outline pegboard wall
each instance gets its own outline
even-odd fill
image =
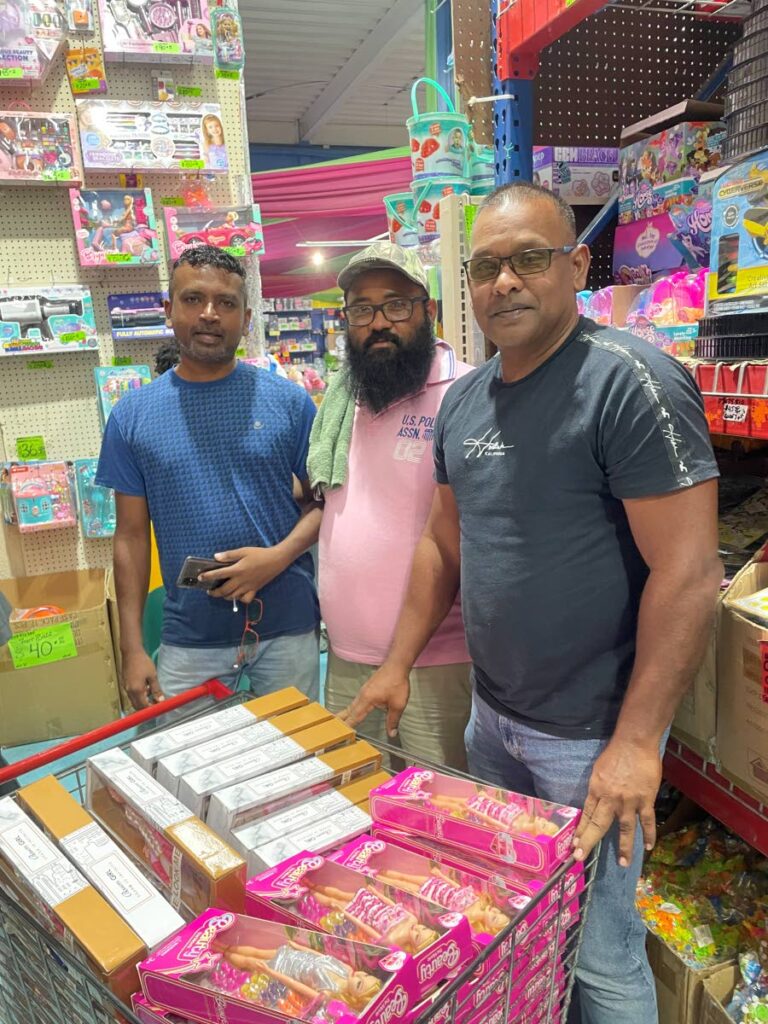
[[[473,97],[487,97],[492,94],[491,81],[491,56],[490,11],[489,4],[481,0],[451,0],[455,78],[457,93],[472,123],[475,140],[489,145],[493,145],[493,108],[491,104],[482,103],[468,107],[468,101]]]
[[[99,336],[99,351],[0,358],[0,460],[15,460],[15,438],[41,434],[45,440],[48,459],[72,459],[98,455],[101,437],[93,372],[95,365],[111,365],[114,355],[131,356],[131,362],[153,364],[153,355],[162,342],[154,341],[113,343],[107,314],[107,294],[167,288],[168,266],[165,254],[158,268],[82,268],[77,261],[68,188],[46,185],[0,185],[0,286],[80,283],[91,288]],[[107,63],[108,100],[153,99],[152,70],[163,70],[178,85],[200,87],[202,101],[221,104],[230,169],[228,175],[216,175],[210,198],[216,204],[252,202],[242,85],[215,77],[210,65],[165,65],[162,69],[155,63]],[[111,541],[84,539],[78,527],[22,535],[13,527],[3,526],[0,532],[0,578],[42,574],[111,564]],[[76,110],[65,71],[64,56],[60,53],[42,86],[19,88],[0,87],[0,109],[63,112]],[[163,243],[161,198],[179,194],[180,174],[143,174],[143,187],[151,189]],[[118,173],[86,173],[85,188],[118,187]],[[255,310],[261,303],[257,260],[248,267],[249,298]],[[34,367],[39,362],[52,363],[50,367]],[[79,37],[72,37],[72,45],[80,46]],[[90,35],[85,45],[95,45]]]

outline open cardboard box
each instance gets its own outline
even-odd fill
[[[659,1015],[659,1024],[703,1024],[702,1009],[702,998],[705,984],[723,974],[732,977],[734,968],[732,964],[722,965],[696,970],[686,965],[676,952],[655,935],[649,932],[647,942],[649,961],[655,978]],[[722,1024],[718,1018],[717,1024]]]
[[[712,975],[703,982],[703,988],[701,996],[700,1017],[698,1024],[733,1024],[732,1018],[728,1014],[725,1008],[729,1002],[740,979],[739,971],[734,965],[723,968]]]
[[[13,634],[64,624],[70,624],[78,656],[25,668],[14,668],[10,646],[0,647],[0,746],[11,746],[77,735],[116,719],[120,713],[115,662],[105,595],[105,572],[99,568],[40,576],[0,580],[0,590],[16,609],[53,605],[64,608],[64,614],[41,619],[12,623]]]

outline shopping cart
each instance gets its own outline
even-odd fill
[[[576,962],[595,873],[597,849],[585,866],[583,890],[573,890],[573,861],[564,865],[521,913],[432,1001],[414,1024],[463,1024],[464,1020],[486,1024],[564,1024],[573,989]],[[58,940],[0,888],[0,1024],[142,1024],[141,1020],[97,979],[73,945]],[[0,783],[50,764],[59,779],[81,802],[85,802],[86,780],[85,762],[56,772],[55,763],[63,758],[205,697],[206,708],[184,712],[185,718],[199,717],[210,711],[210,697],[219,708],[248,699],[249,693],[234,693],[218,681],[212,681],[185,694],[139,712],[0,771]],[[408,764],[446,772],[446,768],[406,757]],[[403,758],[402,751],[376,744],[385,753]],[[521,968],[523,950],[526,954],[526,970]],[[480,1017],[481,1008],[487,1008],[487,1015]]]

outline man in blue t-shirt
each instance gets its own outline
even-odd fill
[[[113,409],[104,431],[97,482],[116,490],[117,526],[114,541],[114,570],[121,630],[122,676],[125,689],[136,709],[215,677],[232,685],[244,675],[255,692],[264,693],[294,684],[315,700],[319,689],[318,611],[312,558],[308,551],[317,539],[321,510],[312,502],[306,472],[306,456],[315,407],[307,393],[288,381],[236,360],[235,353],[250,320],[244,271],[239,261],[214,246],[192,247],[174,264],[166,309],[179,349],[179,363],[148,386],[125,396]],[[142,616],[149,583],[151,521],[155,531],[166,595],[157,669],[142,647]],[[176,586],[187,556],[214,558],[226,564],[199,577],[213,590]],[[300,507],[294,497],[294,481],[299,480],[304,498]]]
[[[574,857],[583,861],[603,838],[577,969],[577,999],[568,1024],[653,1024],[657,1019],[654,983],[645,953],[645,929],[634,904],[643,851],[655,842],[654,803],[661,777],[661,753],[675,709],[694,676],[711,630],[722,571],[717,555],[717,471],[699,393],[684,367],[640,338],[578,317],[576,294],[585,284],[591,256],[577,241],[573,213],[558,197],[526,182],[502,187],[484,202],[474,225],[471,257],[465,265],[476,319],[500,355],[452,385],[442,403],[433,434],[436,493],[429,521],[415,554],[410,585],[387,661],[361,692],[345,716],[355,725],[374,707],[385,709],[393,730],[409,697],[408,670],[454,600],[459,586],[474,683],[472,714],[466,735],[469,771],[493,784],[537,798],[585,809],[574,842]]]

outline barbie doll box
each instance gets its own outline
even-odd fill
[[[474,850],[503,865],[513,865],[525,871],[537,873],[550,872],[559,866],[570,854],[580,811],[425,769],[409,768],[371,794],[372,815],[375,820],[392,828],[409,832],[464,851]]]
[[[317,932],[210,909],[163,945],[139,966],[144,996],[152,1004],[203,1024],[271,1024],[288,1021],[312,1022],[327,1021],[337,1024],[397,1024],[417,1002],[414,964],[407,955],[371,944],[349,941]]]
[[[475,953],[467,920],[463,915],[447,912],[437,904],[310,853],[303,853],[248,881],[247,892],[250,911],[289,924],[317,928],[337,937],[392,947],[412,957],[415,969],[419,999],[426,998],[441,983],[457,975],[473,958]]]
[[[203,742],[246,727],[255,723],[306,705],[308,701],[307,697],[294,687],[289,687],[275,693],[266,695],[236,706],[226,708],[135,740],[129,747],[132,757],[140,767],[156,776],[157,763],[160,759]]]

